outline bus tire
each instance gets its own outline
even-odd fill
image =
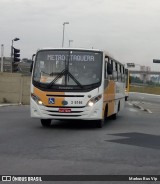
[[[125,96],[125,101],[128,101],[128,96]]]
[[[108,109],[108,105],[106,105],[106,106],[103,119],[99,120],[97,120],[97,128],[102,128],[104,125],[107,119]]]
[[[119,100],[118,106],[117,115],[119,113],[120,109],[120,102]]]
[[[104,122],[107,121],[108,113],[108,103],[105,108],[104,117]]]
[[[44,127],[50,127],[51,123],[51,119],[41,119],[41,125]]]
[[[118,104],[117,112],[111,116],[111,119],[116,120],[117,118],[117,116],[120,110],[120,101]]]
[[[118,119],[117,118],[117,113],[114,114],[110,117],[114,120]]]
[[[96,127],[98,128],[102,128],[104,124],[104,119],[100,120],[97,120],[96,123]]]

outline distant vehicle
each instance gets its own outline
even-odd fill
[[[42,49],[37,51],[33,65],[31,89],[30,107],[31,117],[36,118],[40,118],[42,126],[46,127],[51,125],[51,119],[57,119],[62,120],[66,119],[83,120],[94,120],[98,128],[102,127],[107,117],[111,116],[112,118],[116,119],[117,113],[124,108],[125,100],[125,69],[123,64],[112,58],[103,51],[90,49],[68,49],[62,48],[60,49]]]
[[[125,79],[126,83],[125,92],[125,101],[127,101],[129,96],[130,84],[129,70],[127,69],[125,69]]]

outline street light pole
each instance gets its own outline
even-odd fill
[[[13,68],[12,64],[13,66],[13,41],[15,40],[12,40],[11,51],[11,74],[12,72]]]
[[[3,62],[4,50],[4,46],[5,45],[1,44],[1,72],[3,72]]]
[[[14,41],[16,41],[20,40],[20,39],[16,37],[16,39],[15,37],[12,41],[11,50],[11,74],[13,71],[13,58],[14,60],[13,55],[13,45]]]
[[[63,31],[62,44],[62,49],[64,45],[64,34],[65,28],[65,24],[69,24],[69,22],[64,22],[63,25]]]

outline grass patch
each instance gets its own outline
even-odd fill
[[[160,95],[160,87],[148,86],[135,86],[131,85],[130,88],[130,92],[135,92],[144,93],[153,94]]]

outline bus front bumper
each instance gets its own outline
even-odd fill
[[[47,119],[71,119],[88,120],[97,120],[102,119],[102,106],[101,102],[99,102],[95,104],[91,107],[86,106],[84,107],[66,108],[68,107],[47,107],[42,105],[38,105],[35,101],[31,99],[31,106],[30,110],[31,112],[31,116],[32,118]]]

